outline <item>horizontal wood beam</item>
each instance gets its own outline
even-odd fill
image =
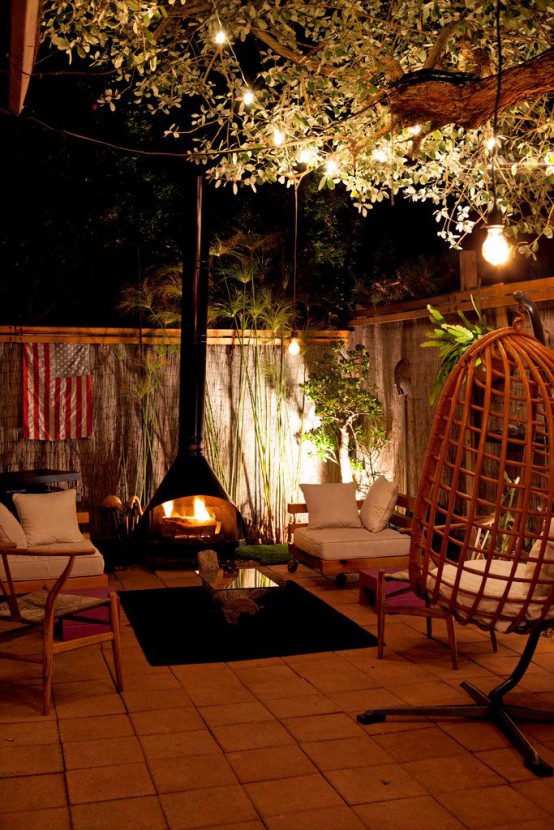
[[[118,345],[124,344],[135,345],[178,345],[180,341],[180,329],[129,328],[69,327],[0,326],[0,342],[15,343],[80,343]],[[241,332],[233,329],[209,329],[207,333],[207,344],[212,345],[229,345],[252,344],[256,342],[260,345],[281,345],[290,343],[290,331],[279,334],[272,331],[258,331],[246,330]],[[309,330],[300,332],[300,339],[310,343],[325,343],[338,340],[347,342],[351,333],[347,330]]]
[[[521,291],[529,296],[536,303],[554,300],[554,277],[541,279],[491,285],[468,291],[461,291],[369,309],[358,309],[350,322],[351,327],[407,321],[428,317],[427,304],[436,307],[444,316],[461,311],[469,311],[473,309],[472,297],[479,300],[482,309],[515,306],[512,292]]]

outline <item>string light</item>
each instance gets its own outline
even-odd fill
[[[254,103],[255,99],[255,95],[251,89],[248,89],[244,92],[243,97],[243,103],[247,106],[249,106]]]
[[[219,29],[216,33],[214,37],[214,42],[218,45],[225,45],[228,41],[228,37],[226,33],[223,29]]]
[[[496,0],[496,10],[495,14],[498,66],[497,81],[492,130],[491,165],[491,182],[493,201],[493,205],[488,217],[486,228],[487,232],[482,248],[483,258],[492,265],[497,266],[506,263],[510,256],[511,248],[504,235],[504,227],[501,213],[497,206],[496,175],[498,141],[497,136],[497,122],[500,99],[502,72],[502,55],[500,31],[500,0]]]
[[[338,164],[336,160],[331,158],[326,161],[325,165],[325,169],[327,176],[333,176],[337,174],[338,170]]]
[[[273,130],[273,142],[276,147],[282,146],[285,141],[285,134],[281,129],[274,125]]]
[[[372,157],[375,161],[382,162],[386,162],[388,158],[388,154],[385,149],[379,148],[373,149]]]
[[[299,163],[308,165],[312,166],[316,166],[318,162],[318,153],[315,147],[303,147],[298,150],[297,159]]]
[[[297,356],[300,352],[300,344],[298,338],[298,332],[295,328],[291,333],[291,336],[288,347],[288,353],[292,356]]]

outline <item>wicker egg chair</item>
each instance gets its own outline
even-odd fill
[[[392,714],[486,718],[494,721],[522,755],[526,767],[541,776],[552,775],[552,767],[541,759],[512,719],[554,721],[554,710],[540,710],[507,705],[503,698],[522,678],[532,658],[540,635],[554,624],[554,413],[554,353],[524,330],[521,317],[517,316],[512,326],[489,333],[468,350],[447,381],[437,407],[414,512],[410,556],[410,581],[414,591],[463,625],[472,623],[489,632],[518,633],[528,637],[519,662],[506,680],[486,694],[468,682],[460,684],[475,703],[450,706],[396,707],[369,710],[357,717],[361,724],[379,723]],[[475,540],[486,517],[487,542],[476,547]]]

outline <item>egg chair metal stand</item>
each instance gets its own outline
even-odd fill
[[[554,625],[554,428],[554,353],[523,328],[523,318],[518,314],[512,326],[488,333],[467,351],[446,382],[437,406],[431,436],[419,485],[412,523],[409,574],[412,589],[430,604],[453,616],[461,625],[474,624],[486,632],[517,633],[528,637],[513,673],[487,694],[465,680],[460,686],[474,701],[466,704],[387,707],[367,710],[356,719],[366,726],[396,715],[488,719],[498,727],[524,758],[524,765],[537,776],[552,776],[552,766],[541,758],[515,721],[554,722],[554,710],[513,705],[504,699],[524,677],[542,635]],[[485,514],[489,517],[486,544],[474,545]]]

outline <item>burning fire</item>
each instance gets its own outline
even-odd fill
[[[165,518],[176,516],[199,522],[209,522],[215,517],[209,513],[202,498],[198,497],[194,497],[193,502],[193,511],[192,515],[184,514],[175,509],[175,502],[172,500],[166,502],[162,504]]]

